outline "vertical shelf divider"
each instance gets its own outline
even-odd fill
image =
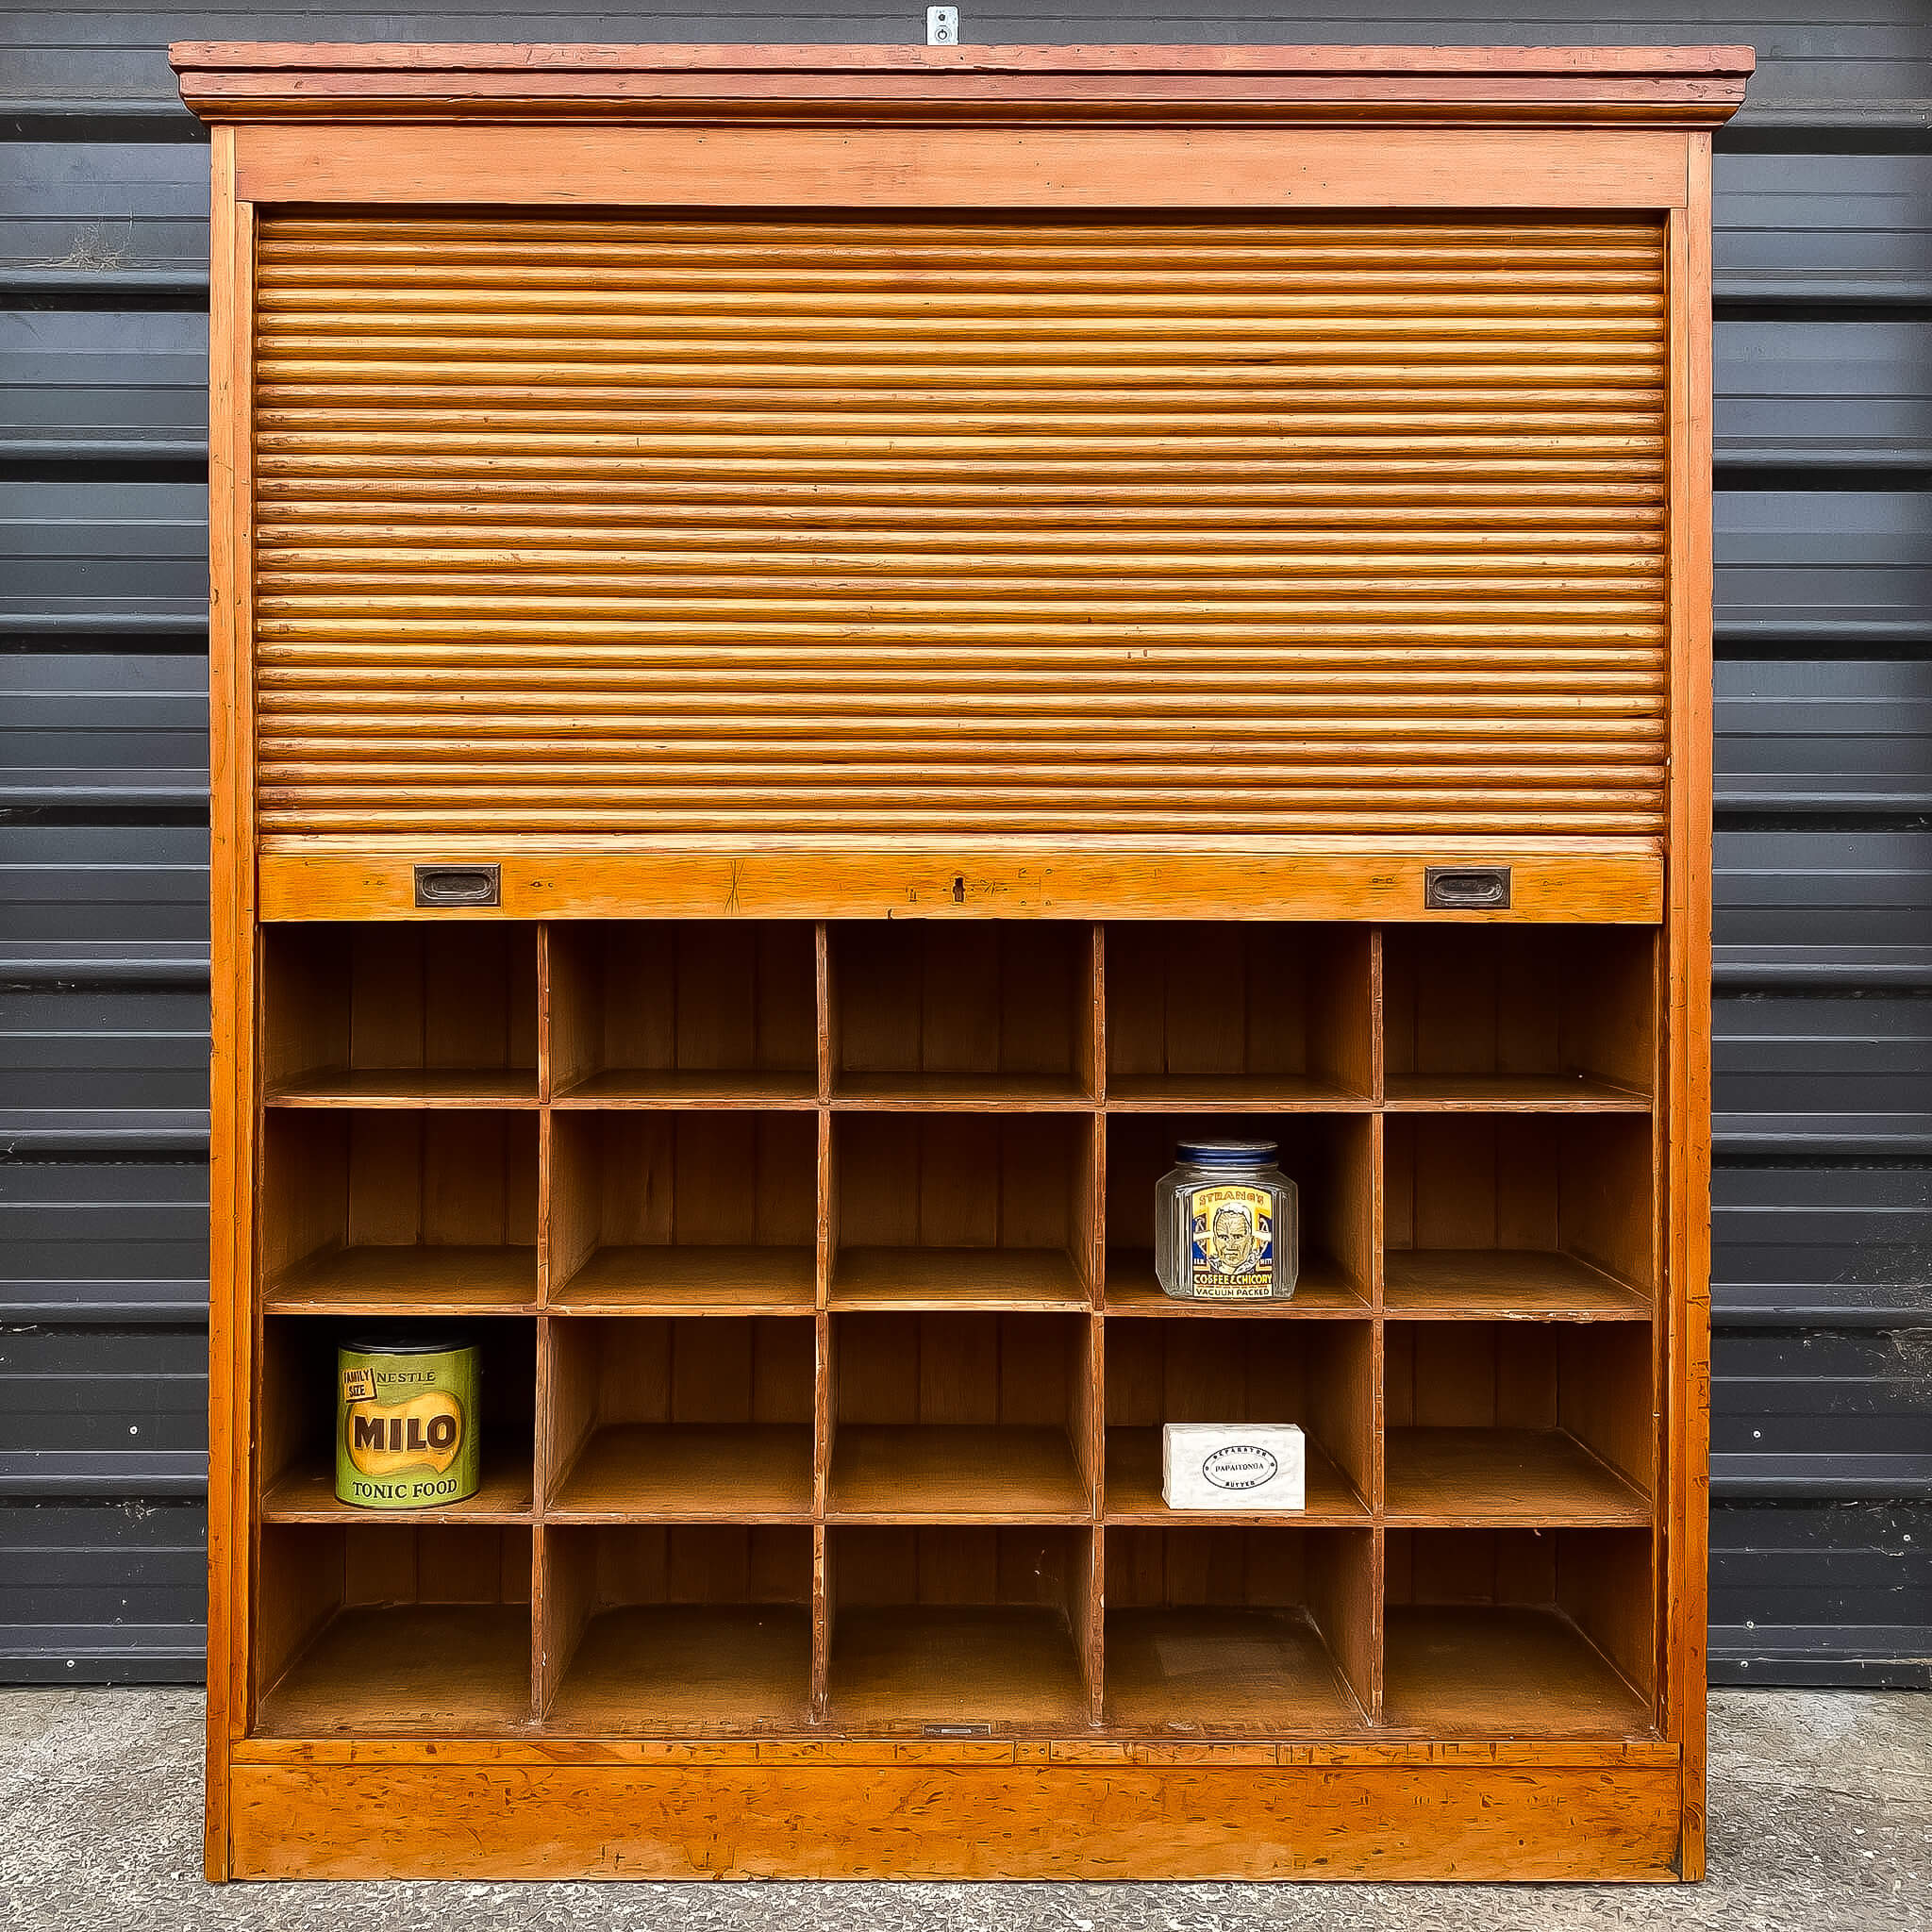
[[[531,1691],[533,1722],[542,1724],[569,1660],[564,1627],[564,1597],[562,1584],[545,1522],[545,1506],[551,1484],[548,1456],[552,1358],[551,1317],[541,1312],[537,1319],[536,1391],[533,1421],[532,1557],[531,1630],[532,1656]]]
[[[835,1362],[828,1298],[839,1234],[836,1158],[830,1100],[837,1066],[836,1011],[829,925],[821,920],[814,924],[814,998],[817,1081],[817,1124],[812,1511],[811,1674],[808,1705],[812,1723],[824,1724],[828,1715],[830,1650],[833,1615],[833,1553],[826,1525],[836,1405]]]
[[[1107,1077],[1108,1036],[1106,991],[1105,924],[1096,920],[1090,928],[1091,993],[1090,1089],[1094,1100],[1086,1256],[1086,1274],[1090,1298],[1088,1363],[1091,1528],[1089,1540],[1088,1614],[1085,1660],[1090,1696],[1090,1721],[1096,1725],[1104,1721],[1106,1698],[1106,1534],[1104,1524],[1106,1469],[1106,1413],[1104,1288],[1107,1247]]]
[[[1651,1529],[1652,1626],[1657,1643],[1654,1683],[1661,1687],[1671,1682],[1673,1617],[1658,1614],[1668,1591],[1667,1548],[1673,1422],[1669,1398],[1673,1325],[1665,1313],[1671,1305],[1670,1244],[1674,1206],[1671,1190],[1672,1108],[1671,1051],[1680,1028],[1670,1008],[1670,958],[1661,928],[1652,935],[1651,1004],[1657,1021],[1652,1028],[1650,1203],[1648,1291],[1652,1386],[1656,1394]]]
[[[1372,1666],[1367,1716],[1372,1726],[1384,1723],[1387,1664],[1386,1620],[1388,1557],[1385,1524],[1386,1479],[1386,1331],[1385,1304],[1387,1205],[1386,1115],[1381,1111],[1386,1096],[1387,1067],[1383,927],[1371,926],[1368,936],[1370,1052],[1369,1091],[1376,1110],[1370,1118],[1372,1189],[1370,1259],[1372,1402],[1370,1457],[1370,1548],[1372,1592],[1368,1611]]]
[[[817,1053],[817,1093],[821,1108],[828,1103],[836,1072],[838,1045],[829,925],[822,920],[814,924],[815,1005]]]
[[[560,1598],[552,1579],[543,1520],[544,1504],[549,1485],[546,1453],[549,1433],[551,1355],[548,1317],[542,1312],[549,1301],[549,1229],[553,1196],[551,1124],[553,1041],[552,960],[553,928],[547,921],[537,925],[537,1036],[538,1153],[536,1244],[538,1279],[531,1441],[532,1491],[529,1707],[532,1723],[541,1724],[561,1673],[562,1659],[551,1628]]]
[[[832,1551],[824,1521],[822,1496],[812,1531],[813,1552],[811,1623],[811,1674],[808,1707],[813,1724],[824,1724],[828,1716],[830,1643],[833,1613],[832,1590]]]

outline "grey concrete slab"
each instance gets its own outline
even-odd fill
[[[245,1932],[541,1932],[546,1928],[612,1927],[671,1932],[1274,1932],[1310,1926],[1328,1932],[1475,1932],[1475,1928],[1710,1928],[1725,1932],[1921,1932],[1932,1927],[1932,1695],[1740,1691],[1713,1697],[1710,1879],[1701,1887],[1406,1887],[522,1884],[251,1885],[208,1888],[199,1877],[201,1697],[177,1690],[0,1690],[0,1924],[41,1932],[94,1932],[94,1928]]]

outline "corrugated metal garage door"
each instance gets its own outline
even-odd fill
[[[1877,0],[1851,23],[1811,0],[1812,20],[1719,4],[1355,7],[1346,17],[1132,1],[1103,14],[965,10],[968,42],[1751,42],[1760,57],[1748,108],[1719,140],[1718,189],[1719,956],[1712,1673],[1731,1681],[1928,1682],[1932,1641],[1932,39],[1920,0]],[[730,3],[688,15],[525,11],[490,0],[455,13],[221,7],[142,12],[89,1],[9,9],[0,171],[0,1675],[62,1680],[200,1674],[206,1014],[205,539],[206,152],[173,95],[162,50],[169,39],[893,41],[919,33],[919,7],[778,12]]]

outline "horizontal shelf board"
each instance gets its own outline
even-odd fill
[[[573,1314],[696,1315],[713,1312],[732,1315],[811,1313],[816,1302],[816,1259],[811,1248],[780,1246],[720,1247],[663,1245],[601,1247],[552,1297],[552,1308]]]
[[[259,1703],[258,1733],[291,1737],[475,1736],[526,1731],[530,1726],[530,1614],[526,1606],[411,1606],[359,1607],[338,1613]]]
[[[807,1424],[614,1424],[595,1430],[545,1505],[545,1517],[553,1521],[809,1521],[813,1507],[812,1431]]]
[[[1159,1286],[1151,1250],[1118,1249],[1108,1252],[1104,1311],[1109,1315],[1191,1319],[1226,1317],[1369,1318],[1373,1309],[1365,1292],[1353,1283],[1331,1257],[1319,1253],[1302,1255],[1294,1294],[1286,1300],[1248,1301],[1193,1301],[1169,1297]]]
[[[1386,1613],[1385,1724],[1429,1734],[1641,1736],[1651,1731],[1649,1707],[1569,1619],[1553,1610],[1523,1607],[1390,1605]]]
[[[1385,1515],[1390,1524],[1481,1526],[1644,1525],[1651,1520],[1651,1506],[1644,1494],[1561,1430],[1473,1427],[1391,1427],[1386,1436]]]
[[[1064,1430],[1053,1427],[949,1424],[908,1425],[840,1424],[834,1440],[827,1514],[840,1521],[913,1522],[1089,1522],[1091,1514],[1089,1496]]]
[[[1109,1608],[1106,1618],[1105,1722],[1111,1726],[1169,1736],[1198,1730],[1330,1735],[1363,1731],[1367,1723],[1308,1614],[1298,1608],[1254,1608],[1191,1605],[1175,1607]]]
[[[1162,1433],[1159,1427],[1111,1426],[1107,1430],[1104,1518],[1108,1524],[1169,1524],[1179,1523],[1281,1524],[1368,1524],[1372,1515],[1368,1506],[1348,1478],[1311,1438],[1306,1440],[1306,1507],[1302,1510],[1173,1509],[1162,1501]]]
[[[530,1458],[486,1454],[478,1489],[472,1497],[426,1507],[392,1510],[364,1507],[340,1501],[334,1493],[334,1463],[306,1465],[288,1472],[270,1486],[261,1505],[262,1521],[276,1523],[431,1524],[528,1523],[533,1515],[533,1487]]]
[[[1557,1074],[1391,1074],[1385,1082],[1385,1111],[1436,1111],[1531,1112],[1572,1111],[1647,1113],[1651,1099],[1640,1091],[1587,1076]]]
[[[987,1248],[855,1248],[839,1250],[833,1257],[828,1300],[832,1309],[920,1311],[957,1308],[1086,1311],[1091,1304],[1068,1254],[1059,1250]]]
[[[1072,1075],[930,1072],[885,1073],[841,1071],[835,1076],[830,1103],[833,1108],[854,1110],[1048,1110],[1092,1111],[1100,1102]]]
[[[809,1723],[812,1642],[810,1609],[788,1605],[702,1604],[631,1606],[608,1609],[591,1617],[569,1660],[544,1723],[547,1733],[587,1737],[804,1729]]]
[[[851,1606],[837,1608],[831,1635],[828,1716],[833,1727],[845,1730],[902,1730],[932,1724],[986,1724],[997,1729],[1087,1728],[1088,1699],[1066,1621],[1056,1609],[1028,1607]]]
[[[534,1068],[506,1069],[442,1069],[327,1070],[275,1084],[267,1091],[264,1104],[274,1108],[391,1108],[403,1109],[443,1108],[536,1108],[539,1104],[537,1074]]]
[[[1652,1315],[1650,1297],[1592,1265],[1561,1252],[1528,1250],[1390,1250],[1385,1254],[1384,1311],[1391,1319],[1467,1320],[1523,1319],[1557,1321],[1644,1321]]]
[[[817,1104],[816,1071],[791,1072],[606,1069],[592,1074],[553,1094],[554,1105],[568,1108],[704,1109],[708,1108],[814,1108]]]
[[[1117,1075],[1109,1072],[1105,1101],[1108,1112],[1197,1109],[1281,1112],[1303,1111],[1370,1111],[1375,1105],[1371,1095],[1326,1082],[1291,1074],[1191,1074]]]
[[[535,1247],[471,1247],[419,1245],[373,1245],[342,1248],[308,1258],[268,1284],[263,1298],[267,1309],[280,1313],[461,1316],[530,1312],[538,1300],[538,1260]]]

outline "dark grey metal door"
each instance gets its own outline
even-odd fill
[[[1719,824],[1712,1675],[1735,1682],[1932,1682],[1932,30],[1922,0],[1874,0],[1848,22],[1816,0],[1807,18],[1710,0],[1357,5],[1344,15],[1134,0],[1105,13],[963,9],[966,42],[1752,42],[1759,74],[1717,158]],[[205,422],[207,151],[175,99],[162,49],[171,39],[908,41],[924,36],[919,6],[773,10],[733,0],[691,12],[532,12],[484,0],[460,13],[227,5],[148,10],[44,2],[8,9],[0,127],[0,1676],[61,1681],[198,1675],[201,1669],[206,1015]]]

